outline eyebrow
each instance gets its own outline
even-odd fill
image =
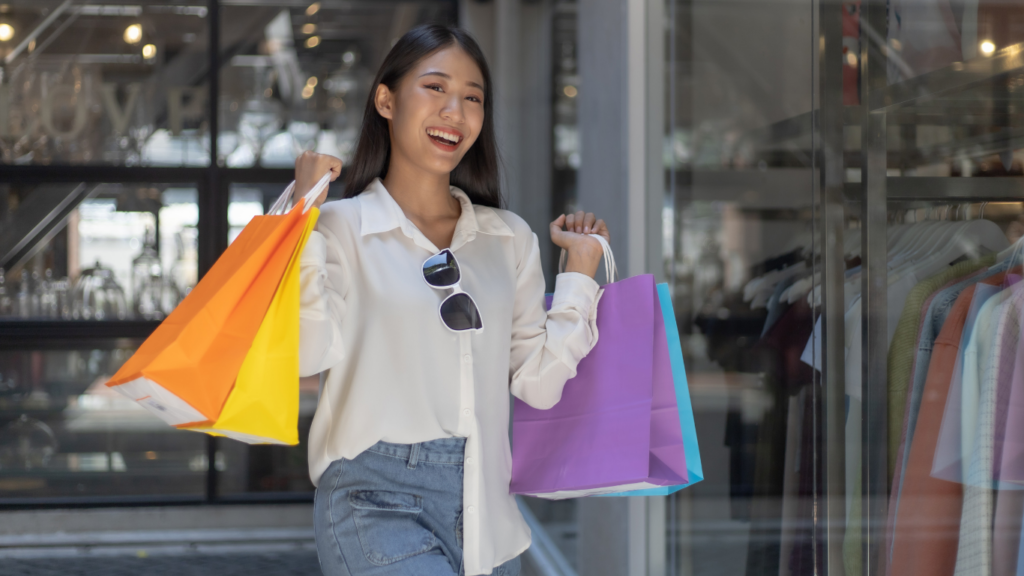
[[[428,71],[420,76],[421,78],[425,76],[431,76],[429,75],[438,76],[450,80],[452,79],[450,75],[446,73],[439,71]],[[470,81],[466,84],[479,89],[484,92],[484,87],[478,83]]]

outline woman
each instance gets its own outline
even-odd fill
[[[509,392],[536,408],[549,408],[559,401],[564,384],[597,341],[596,310],[599,288],[593,278],[602,255],[601,243],[590,235],[609,236],[605,224],[591,213],[564,214],[549,225],[553,242],[568,251],[566,271],[558,275],[551,310],[546,312],[538,239],[523,219],[501,208],[492,107],[493,91],[487,65],[476,42],[461,29],[432,25],[411,30],[392,47],[373,83],[355,156],[346,176],[345,199],[323,205],[319,221],[302,255],[300,362],[303,376],[327,372],[309,438],[310,475],[316,487],[315,518],[317,549],[325,576],[519,574],[519,555],[530,545],[530,533],[510,492]],[[335,179],[342,169],[339,159],[307,152],[296,162],[296,194],[303,195],[329,170]]]

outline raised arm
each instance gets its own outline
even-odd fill
[[[578,362],[588,354],[598,340],[596,312],[600,289],[593,278],[582,272],[565,272],[557,275],[551,308],[546,312],[544,302],[544,280],[541,266],[538,237],[532,233],[517,268],[517,282],[513,316],[510,368],[511,374],[510,389],[513,395],[535,408],[548,409],[560,400],[565,381],[575,376]],[[598,264],[591,265],[590,257],[573,259],[574,254],[570,252],[570,262],[585,270],[596,270]],[[560,226],[565,223],[564,216],[555,221]]]
[[[308,240],[300,259],[300,376],[315,375],[337,364],[344,356],[344,346],[341,338],[340,323],[344,317],[347,307],[345,300],[349,284],[349,271],[342,249],[330,227],[341,223],[342,218],[331,218],[330,213],[324,213]],[[338,158],[306,151],[296,161],[296,198],[305,194],[322,175],[330,171],[332,181],[339,176],[342,164]],[[321,206],[326,198],[326,191],[314,201],[314,206]]]

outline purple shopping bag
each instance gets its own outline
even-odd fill
[[[664,322],[653,276],[642,275],[604,286],[597,313],[599,340],[591,352],[578,364],[576,376],[566,382],[560,402],[548,410],[535,409],[516,398],[513,419],[513,462],[510,492],[555,499],[688,483],[681,427]]]

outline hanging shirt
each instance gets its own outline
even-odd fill
[[[558,273],[551,308],[546,312],[539,240],[525,221],[511,212],[473,204],[457,186],[449,190],[462,206],[450,247],[461,269],[461,289],[471,295],[479,308],[484,331],[452,333],[440,321],[438,308],[450,291],[434,289],[423,280],[422,263],[440,250],[409,220],[378,178],[359,196],[325,204],[301,258],[300,373],[307,376],[327,371],[309,436],[309,469],[314,486],[331,462],[341,458],[352,459],[379,440],[409,444],[450,436],[466,437],[463,490],[465,574],[482,575],[527,550],[532,536],[509,489],[512,460],[508,433],[510,405],[509,392],[535,408],[548,409],[559,401],[565,382],[576,374],[577,364],[597,343],[596,308],[600,290],[594,279],[579,273]]]
[[[994,456],[992,432],[995,427],[998,376],[1000,364],[1007,364],[1003,358],[1004,352],[997,344],[1009,328],[1005,305],[1013,293],[1013,289],[1007,289],[990,298],[980,311],[965,353],[962,386],[961,431],[964,472],[964,494],[955,575],[960,576],[989,576],[992,566],[992,522],[994,510],[994,490],[992,478]]]
[[[976,286],[970,286],[960,294],[935,341],[930,360],[915,433],[908,441],[911,445],[903,478],[899,513],[894,519],[889,574],[913,576],[952,576],[955,566],[963,486],[932,477],[931,470],[944,410],[968,312]]]

